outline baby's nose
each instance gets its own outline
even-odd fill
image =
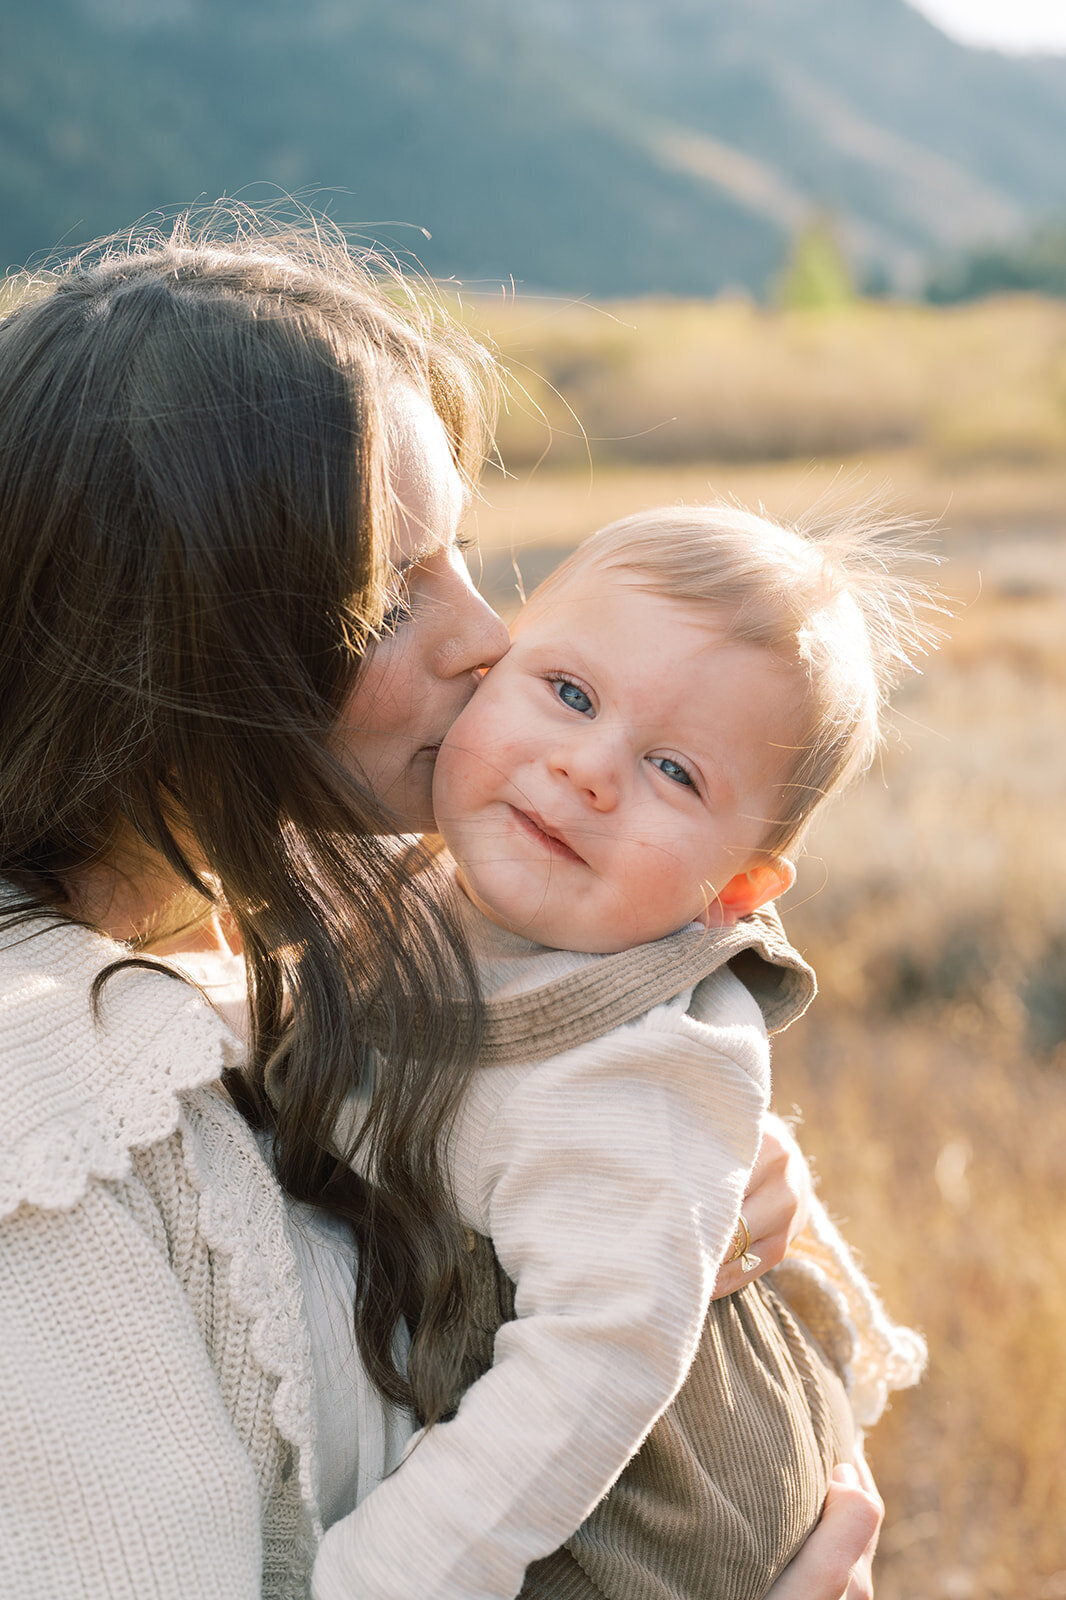
[[[600,811],[610,810],[618,803],[619,787],[617,762],[607,740],[593,738],[587,733],[582,737],[556,747],[549,764],[559,776],[566,778],[581,795],[585,803]]]

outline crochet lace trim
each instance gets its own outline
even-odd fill
[[[70,1209],[80,1200],[92,1180],[121,1180],[130,1174],[130,1151],[149,1147],[174,1133],[180,1115],[179,1096],[220,1078],[224,1069],[240,1060],[241,1047],[219,1017],[180,979],[139,969],[116,972],[102,988],[98,1019],[93,1018],[89,1000],[92,981],[108,963],[128,958],[129,950],[76,926],[35,925],[8,930],[0,951],[0,1088],[6,1112],[0,1124],[0,1218],[25,1203],[46,1209]]]

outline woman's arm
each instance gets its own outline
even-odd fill
[[[873,1600],[872,1563],[882,1520],[884,1507],[861,1450],[853,1463],[836,1467],[821,1520],[792,1562],[770,1590],[765,1600]]]
[[[780,1264],[792,1239],[802,1230],[807,1220],[812,1196],[812,1181],[806,1159],[787,1125],[778,1116],[766,1114],[762,1142],[741,1209],[751,1235],[748,1257],[759,1259],[756,1271],[746,1270],[739,1260],[725,1260],[719,1270],[712,1298],[721,1298],[735,1292],[758,1276]]]
[[[136,1184],[97,1183],[68,1211],[43,1211],[25,1205],[0,1224],[0,1527],[4,1528],[0,1589],[12,1596],[136,1595],[137,1600],[260,1600],[262,1580],[259,1490],[250,1458],[236,1435],[190,1306],[168,1265],[166,1241],[158,1215],[142,1194],[129,1204]]]

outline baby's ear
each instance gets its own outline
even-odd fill
[[[718,893],[707,909],[702,919],[707,926],[728,926],[786,892],[795,882],[796,870],[792,862],[782,857],[772,857],[734,876]]]

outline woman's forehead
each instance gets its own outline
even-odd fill
[[[398,384],[391,392],[386,403],[389,481],[398,514],[392,540],[392,560],[396,566],[413,565],[443,545],[451,545],[466,503],[465,489],[454,461],[444,426],[428,399],[410,384]]]

